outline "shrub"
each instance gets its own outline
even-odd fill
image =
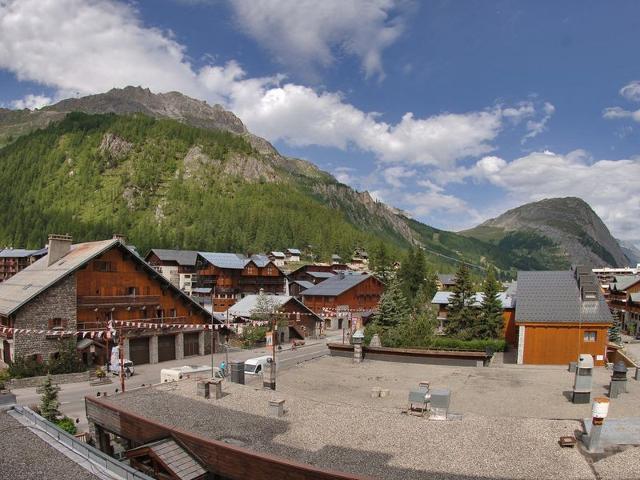
[[[268,330],[266,326],[256,326],[248,325],[244,327],[243,334],[243,342],[244,346],[249,347],[265,339],[266,334]]]
[[[36,376],[41,376],[47,373],[46,363],[42,363],[31,357],[18,357],[8,365],[8,374],[13,378],[24,378]]]
[[[70,434],[75,435],[77,432],[77,428],[75,422],[70,418],[65,416],[61,419],[55,421],[55,424],[61,429],[65,431]]]
[[[506,341],[503,339],[487,339],[465,340],[460,340],[455,338],[442,337],[438,338],[434,338],[428,348],[442,350],[455,350],[480,351],[484,352],[488,348],[495,352],[501,351],[505,351],[506,347]]]

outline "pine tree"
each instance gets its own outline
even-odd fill
[[[410,315],[410,309],[406,298],[403,293],[398,280],[394,278],[387,287],[380,300],[378,311],[375,317],[375,322],[385,330],[388,330],[396,327]]]
[[[473,305],[475,301],[475,296],[469,270],[466,264],[462,263],[457,271],[455,284],[452,289],[452,295],[449,302],[447,320],[446,331],[447,335],[457,336],[464,339],[472,338],[472,327],[477,324],[477,313],[476,309]]]
[[[373,272],[385,285],[390,283],[394,275],[393,264],[387,245],[383,242],[379,242],[371,253],[370,264],[371,269]]]
[[[479,313],[477,326],[474,330],[474,335],[479,338],[497,338],[500,336],[503,324],[502,310],[502,304],[499,298],[500,287],[496,279],[494,268],[490,268],[487,273],[483,286],[483,292],[484,294]]]
[[[60,415],[59,409],[58,393],[60,389],[58,386],[53,385],[50,375],[48,375],[43,385],[40,407],[40,414],[46,419],[54,423]]]
[[[622,344],[620,314],[617,310],[613,312],[613,322],[608,332],[609,341],[616,344]]]

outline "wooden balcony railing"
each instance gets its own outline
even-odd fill
[[[79,296],[77,302],[78,306],[83,307],[117,306],[139,306],[158,305],[160,302],[160,296],[148,295],[124,295],[122,296]]]
[[[181,324],[192,323],[188,321],[188,317],[182,316],[178,316],[174,317],[154,318],[132,319],[113,319],[116,321],[115,326],[116,330],[122,329],[127,330],[141,328],[136,326],[127,326],[120,323],[121,322],[132,322],[132,324],[142,323],[157,324],[161,324],[169,326],[176,324]],[[102,321],[78,322],[77,327],[78,330],[106,330],[108,322],[109,321],[106,320]]]

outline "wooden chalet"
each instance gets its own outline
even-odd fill
[[[246,256],[239,254],[225,253],[199,252],[196,259],[197,287],[203,289],[210,288],[213,311],[221,312],[226,310],[247,295],[256,294],[262,292],[276,295],[285,293],[286,278],[283,272],[265,255],[256,255]]]
[[[32,250],[8,248],[0,251],[0,282],[6,280],[30,265],[47,253],[47,249]]]
[[[172,282],[176,286],[188,294],[191,295],[194,286],[196,274],[196,260],[198,251],[182,250],[151,249],[145,257],[145,261],[151,265],[160,273]]]
[[[517,280],[517,298],[515,314],[515,322],[518,329],[518,343],[517,364],[566,364],[577,359],[580,353],[592,354],[597,365],[604,365],[608,338],[608,330],[612,323],[612,316],[593,274],[585,267],[576,267],[567,271],[555,271],[519,272]]]
[[[300,301],[293,296],[279,295],[271,295],[259,294],[245,296],[244,298],[228,309],[226,317],[232,319],[232,321],[250,321],[259,307],[261,297],[266,298],[266,302],[272,306],[277,312],[276,315],[282,317],[288,321],[288,330],[284,330],[280,331],[280,337],[277,341],[281,344],[285,343],[292,339],[319,338],[322,328],[322,319],[315,313]]]
[[[339,329],[346,328],[348,323],[353,327],[363,324],[363,319],[368,318],[372,311],[376,310],[384,289],[383,283],[373,275],[354,272],[341,272],[300,293],[304,304],[324,319],[326,329]],[[350,318],[350,322],[345,322],[345,318]]]
[[[640,275],[624,275],[614,277],[613,281],[608,285],[608,290],[607,301],[611,310],[617,312],[622,323],[623,330],[632,334],[637,334],[640,330]]]
[[[204,355],[211,345],[209,332],[205,332],[203,325],[212,322],[208,312],[159,273],[126,246],[121,238],[102,241],[73,244],[70,236],[50,235],[47,255],[0,285],[0,327],[8,327],[4,331],[0,328],[3,361],[7,363],[19,357],[32,357],[41,361],[57,354],[62,338],[76,343],[86,364],[105,364],[109,356],[110,346],[106,339],[109,321],[115,321],[116,329],[123,333],[125,357],[137,364],[151,363],[182,358],[191,355]],[[173,328],[172,324],[195,325],[188,329]],[[88,336],[78,331],[98,334]],[[128,325],[120,322],[134,322]]]

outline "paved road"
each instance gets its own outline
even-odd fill
[[[86,382],[61,385],[61,389],[58,397],[61,404],[60,410],[64,414],[72,418],[81,420],[78,425],[80,432],[87,429],[87,421],[85,415],[84,396],[96,396],[98,392],[110,395],[115,393],[120,386],[118,377],[113,376],[113,383],[100,386],[91,386]],[[126,381],[125,389],[129,389],[160,382],[160,369],[188,365],[211,365],[211,355],[206,355],[148,365],[135,366],[135,374]],[[326,341],[340,341],[334,334],[334,338],[330,338],[319,341],[311,341],[306,345],[293,350],[287,347],[276,354],[279,371],[286,370],[302,362],[323,356],[328,354]],[[17,398],[17,403],[28,406],[39,403],[40,397],[35,388],[14,389],[13,392]],[[271,349],[262,348],[258,349],[230,351],[228,355],[230,361],[243,360],[263,355],[271,355]],[[226,358],[224,353],[213,354],[214,365],[217,366]]]

